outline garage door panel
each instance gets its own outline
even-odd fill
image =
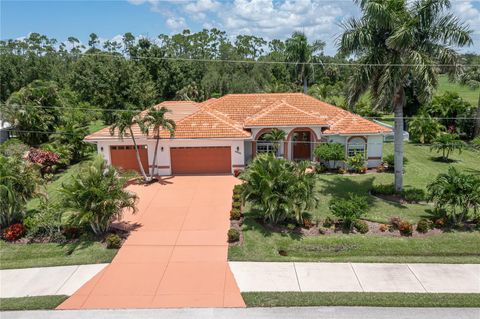
[[[227,174],[231,173],[231,148],[227,146],[225,147],[188,147],[170,148],[171,159],[172,174]]]
[[[133,145],[127,145],[125,146],[111,146],[110,149],[111,161],[112,165],[118,168],[125,170],[134,170],[140,173],[140,169],[137,161],[135,149]],[[139,145],[139,152],[142,165],[145,171],[148,171],[148,153],[147,149],[145,145]]]

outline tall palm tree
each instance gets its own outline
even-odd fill
[[[275,128],[269,132],[264,135],[264,139],[268,141],[273,143],[273,146],[276,157],[278,152],[279,146],[279,142],[285,139],[286,135],[285,131]]]
[[[155,169],[157,166],[157,154],[160,137],[160,133],[163,128],[168,131],[171,137],[173,138],[176,127],[176,123],[171,119],[167,119],[165,116],[167,112],[171,111],[164,107],[158,109],[153,106],[149,109],[147,113],[144,117],[141,122],[141,127],[143,132],[147,134],[150,129],[153,131],[156,142],[152,167],[150,172],[150,176],[153,177],[155,173]]]
[[[136,156],[137,162],[142,175],[144,178],[144,180],[147,180],[147,176],[141,162],[139,150],[136,141],[132,128],[134,125],[138,125],[138,111],[130,109],[117,112],[114,115],[114,121],[110,128],[110,134],[113,136],[116,132],[119,138],[123,140],[125,136],[129,135],[134,145]]]
[[[414,85],[420,101],[424,103],[429,101],[437,84],[439,70],[453,74],[459,70],[460,55],[451,47],[460,47],[472,44],[471,31],[452,14],[447,12],[451,5],[449,0],[417,0],[413,1],[401,0],[353,0],[359,5],[363,15],[360,19],[352,18],[343,25],[344,32],[339,39],[339,50],[342,54],[355,56],[360,65],[353,72],[348,83],[348,103],[352,107],[366,90],[370,90],[375,108],[387,108],[392,107],[395,115],[394,138],[395,172],[395,190],[401,192],[403,185],[403,110],[406,99],[405,89]],[[434,64],[444,65],[441,69]]]
[[[303,84],[304,93],[307,94],[308,86],[308,78],[313,72],[313,65],[315,54],[321,52],[326,44],[323,41],[317,40],[311,44],[308,43],[308,40],[305,34],[301,32],[294,32],[290,38],[286,40],[286,45],[285,50],[287,61],[294,62],[296,65],[296,71],[299,77]]]

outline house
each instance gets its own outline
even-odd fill
[[[264,134],[275,128],[285,131],[287,137],[280,143],[279,154],[290,160],[314,160],[313,149],[317,143],[334,142],[344,144],[347,156],[362,151],[368,160],[368,167],[375,167],[381,162],[384,134],[392,133],[390,129],[342,109],[301,93],[274,93],[270,94],[229,94],[217,99],[210,99],[201,103],[189,101],[168,101],[160,103],[156,107],[166,107],[172,111],[167,116],[176,121],[177,127],[173,138],[162,130],[157,162],[159,175],[186,174],[213,174],[231,173],[237,169],[242,169],[256,154],[271,151],[273,147],[272,143],[264,140]],[[97,144],[98,153],[102,154],[107,162],[119,167],[138,170],[138,166],[131,138],[127,136],[122,140],[116,135],[111,135],[107,127],[86,137],[85,141]],[[138,126],[133,129],[140,151],[141,160],[145,169],[153,163],[155,140],[154,136],[142,134]]]

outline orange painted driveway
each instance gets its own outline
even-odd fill
[[[227,262],[228,247],[226,234],[229,228],[229,212],[231,207],[232,189],[238,180],[231,176],[176,176],[162,179],[162,183],[156,183],[148,186],[132,185],[127,188],[137,193],[140,199],[137,214],[124,216],[124,221],[129,225],[138,225],[128,238],[110,265],[94,277],[61,305],[57,309],[128,308],[197,307],[246,307]]]

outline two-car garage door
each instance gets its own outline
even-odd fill
[[[220,147],[174,147],[170,148],[172,174],[231,174],[231,150],[230,146],[222,146]]]

